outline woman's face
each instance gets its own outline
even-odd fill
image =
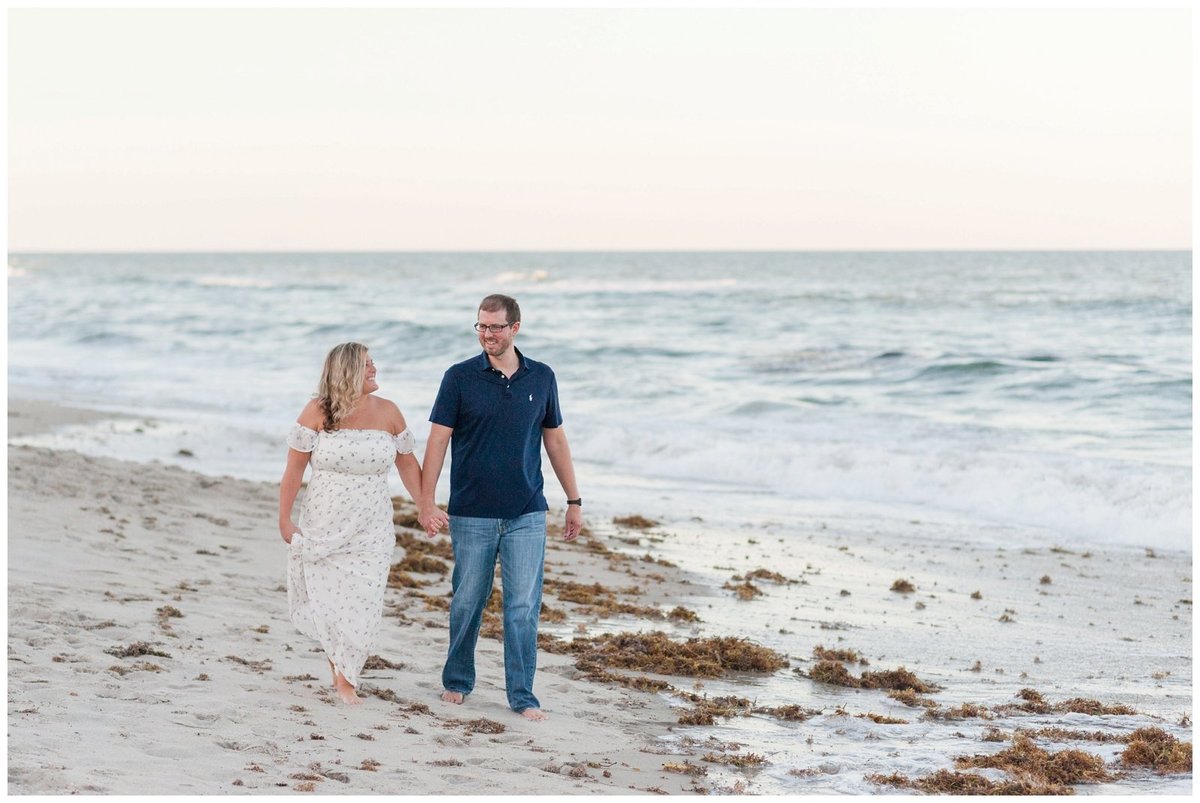
[[[376,379],[376,369],[373,361],[369,355],[366,358],[364,383],[363,388],[363,395],[367,395],[379,389]]]

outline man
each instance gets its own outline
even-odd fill
[[[563,428],[555,377],[550,367],[525,357],[514,345],[522,321],[516,300],[504,295],[488,295],[479,305],[475,327],[483,353],[447,369],[429,419],[432,425],[425,452],[419,522],[432,537],[448,520],[433,502],[447,447],[452,444],[451,489],[448,512],[455,563],[452,579],[453,597],[450,608],[450,643],[442,677],[444,702],[461,704],[475,684],[474,653],[484,608],[491,593],[497,556],[501,566],[506,694],[510,708],[531,720],[547,719],[533,693],[546,535],[546,504],[541,468],[542,444],[567,498],[564,541],[575,540],[582,526],[581,504],[569,447]]]

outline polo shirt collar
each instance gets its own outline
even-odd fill
[[[529,372],[529,369],[526,358],[514,344],[513,348],[519,359],[519,368],[510,379],[515,379]],[[486,351],[481,351],[475,362],[477,370],[490,374],[492,367],[487,355]]]

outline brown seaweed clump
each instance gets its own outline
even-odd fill
[[[468,721],[466,724],[467,733],[492,734],[498,734],[506,732],[506,725],[484,718]]]
[[[688,639],[684,642],[674,641],[661,631],[645,633],[602,634],[591,639],[575,639],[573,651],[586,652],[587,657],[610,667],[692,677],[719,677],[729,672],[773,672],[788,665],[788,660],[778,653],[743,638],[724,636]]]
[[[1069,786],[1047,783],[1028,777],[999,781],[992,781],[980,775],[940,770],[933,774],[912,780],[901,774],[884,775],[878,774],[866,776],[866,780],[876,784],[915,789],[931,794],[972,795],[1069,795],[1074,793]]]
[[[852,649],[832,649],[826,648],[822,645],[816,645],[813,649],[813,656],[819,660],[841,661],[855,663],[862,665],[868,665],[869,661],[860,653]]]
[[[861,687],[872,689],[909,690],[919,694],[926,694],[938,691],[940,687],[923,681],[910,671],[902,666],[896,669],[873,672],[863,672],[861,679]]]
[[[440,559],[425,554],[414,552],[407,552],[404,558],[398,563],[393,565],[393,569],[397,569],[417,573],[424,573],[445,574],[449,572],[449,566]]]
[[[409,573],[405,571],[400,563],[396,563],[391,566],[387,580],[387,586],[391,588],[417,588],[428,585],[428,582],[415,579]]]
[[[363,670],[379,670],[384,669],[397,670],[401,670],[405,668],[405,664],[392,662],[378,655],[370,655],[363,666]]]
[[[666,615],[669,620],[680,622],[698,622],[699,618],[697,614],[689,609],[682,606],[677,606]]]
[[[659,526],[660,522],[636,514],[624,517],[614,517],[613,523],[618,526],[631,529],[648,529]]]
[[[818,709],[805,708],[797,704],[790,704],[776,707],[755,707],[752,713],[763,714],[787,721],[804,721],[814,716],[820,715],[822,711]]]
[[[107,654],[120,658],[145,656],[147,655],[165,658],[173,658],[170,654],[153,648],[145,642],[139,641],[125,647],[114,647],[103,651]]]
[[[938,707],[936,702],[919,696],[916,692],[910,689],[902,690],[891,690],[886,693],[888,697],[910,707],[919,707],[933,710]]]
[[[905,594],[915,592],[916,588],[913,583],[905,579],[901,578],[896,580],[895,580],[890,588],[891,591]]]
[[[1074,749],[1051,753],[1039,747],[1028,737],[1019,734],[1013,737],[1013,747],[992,755],[965,756],[956,758],[955,765],[959,768],[990,768],[1004,770],[1016,776],[1023,775],[1031,776],[1044,783],[1066,785],[1082,783],[1097,783],[1112,779],[1112,775],[1105,768],[1104,759],[1100,756]]]
[[[680,715],[678,723],[682,725],[698,725],[709,726],[714,725],[717,717],[728,718],[747,715],[751,710],[752,704],[750,700],[734,696],[709,698],[689,693],[680,693],[681,696],[693,703],[694,707]]]
[[[908,720],[890,717],[883,715],[868,712],[863,714],[856,715],[856,717],[869,719],[878,724],[909,724]]]
[[[664,771],[688,775],[693,777],[706,776],[708,771],[705,767],[691,763],[685,760],[681,763],[677,763],[669,762],[662,765]]]
[[[1060,712],[1079,713],[1093,715],[1137,715],[1136,710],[1120,704],[1107,705],[1095,700],[1080,698],[1073,698],[1053,705],[1054,710]]]
[[[813,680],[824,683],[854,688],[861,687],[861,681],[850,674],[846,668],[841,662],[832,660],[824,660],[817,663],[809,673],[809,677]]]
[[[1175,773],[1186,773],[1192,771],[1192,744],[1188,742],[1181,742],[1160,728],[1154,727],[1137,729],[1128,738],[1128,746],[1118,757],[1118,761],[1125,767],[1147,767],[1160,774]]]
[[[748,580],[739,584],[735,585],[731,582],[726,582],[723,586],[724,589],[732,590],[739,599],[747,601],[762,595],[763,592],[756,586]]]
[[[709,752],[701,757],[702,761],[741,768],[754,767],[761,767],[767,763],[766,758],[761,755],[752,753],[742,754],[730,754]]]
[[[758,568],[746,574],[744,579],[749,580],[757,579],[766,580],[778,584],[787,584],[791,582],[788,578],[781,574],[764,568]]]

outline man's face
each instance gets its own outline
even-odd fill
[[[512,346],[516,334],[520,326],[520,322],[515,322],[497,332],[486,330],[477,333],[480,344],[486,353],[491,357],[498,358],[506,354]],[[477,314],[477,323],[491,326],[507,324],[506,312],[502,310],[491,312],[479,310]]]

